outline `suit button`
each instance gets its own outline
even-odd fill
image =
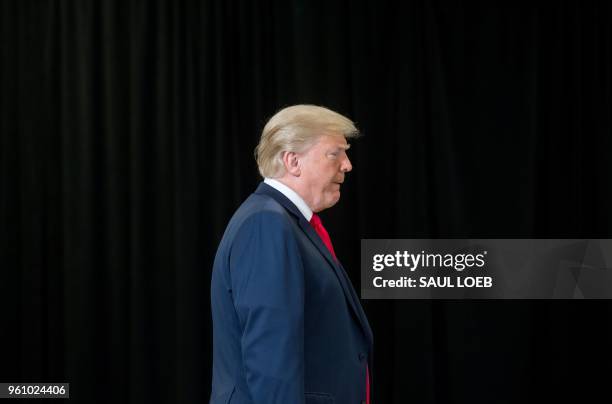
[[[364,353],[359,353],[359,360],[362,361],[366,358],[366,354]]]

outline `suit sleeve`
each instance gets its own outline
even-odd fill
[[[303,266],[291,224],[286,216],[275,212],[262,212],[248,219],[239,230],[230,254],[230,276],[235,299],[234,303],[243,332],[241,340],[243,362],[251,398],[255,404],[304,403],[304,285]]]

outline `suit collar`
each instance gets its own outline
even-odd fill
[[[313,212],[300,195],[290,187],[286,185],[280,181],[272,178],[265,178],[264,183],[272,187],[283,194],[285,196],[295,205],[305,218],[308,222],[312,219]]]
[[[284,194],[267,184],[263,182],[261,182],[255,192],[255,194],[266,195],[272,198],[282,205],[282,206],[299,220],[303,221],[309,224],[304,217],[295,204],[288,199]]]

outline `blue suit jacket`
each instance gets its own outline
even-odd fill
[[[344,269],[333,258],[319,237],[294,204],[281,193],[262,182],[255,192],[240,207],[229,222],[215,257],[211,288],[211,301],[213,325],[213,371],[211,403],[256,404],[362,403],[366,395],[366,365],[371,357],[373,335],[356,294]]]

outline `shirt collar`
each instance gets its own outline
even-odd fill
[[[292,202],[298,209],[306,219],[309,223],[313,214],[312,210],[308,206],[302,198],[292,189],[286,185],[275,179],[271,178],[265,178],[263,182],[280,192]]]

